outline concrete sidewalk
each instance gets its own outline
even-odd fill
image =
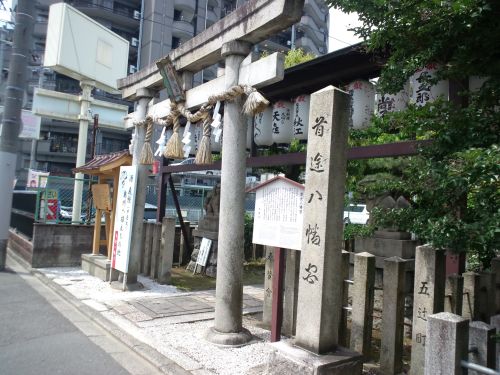
[[[172,286],[159,285],[148,278],[139,276],[139,280],[144,286],[143,291],[123,292],[112,288],[109,284],[91,276],[79,268],[49,268],[29,270],[37,277],[85,314],[166,374],[255,374],[262,373],[268,360],[275,350],[269,343],[270,332],[259,327],[264,292],[262,286],[244,286],[243,324],[256,337],[250,344],[240,348],[229,348],[213,345],[204,339],[205,332],[213,325],[215,298],[215,290],[196,292],[181,292]],[[27,266],[19,257],[9,251],[10,257]]]

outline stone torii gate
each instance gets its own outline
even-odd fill
[[[299,21],[305,0],[250,0],[230,14],[170,53],[169,57],[178,72],[182,74],[183,87],[186,91],[186,108],[193,108],[207,101],[210,94],[222,92],[238,83],[257,87],[281,80],[283,76],[283,63],[282,56],[275,54],[259,61],[244,58],[250,54],[252,45],[259,42]],[[250,333],[242,327],[242,296],[244,210],[246,122],[243,114],[241,98],[230,103],[226,101],[224,109],[224,127],[221,186],[221,213],[219,228],[219,241],[216,292],[215,324],[206,337],[211,342],[222,345],[243,345],[252,339]],[[155,64],[117,82],[124,99],[139,101],[135,121],[143,120],[148,112],[146,107],[154,92],[162,89],[162,78]],[[139,270],[139,257],[145,196],[146,168],[139,165],[138,158],[144,139],[144,127],[137,127],[133,164],[139,166],[137,195],[134,214],[132,247],[130,252],[128,282],[135,283]],[[192,89],[192,78],[194,73],[221,60],[225,59],[225,76]]]

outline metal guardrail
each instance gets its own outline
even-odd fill
[[[464,369],[465,368],[489,375],[500,375],[500,372],[480,365],[463,360],[461,361],[461,365]]]

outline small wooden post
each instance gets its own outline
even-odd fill
[[[285,259],[284,258],[284,249],[280,248],[275,248],[274,257],[273,287],[272,298],[272,309],[271,332],[271,342],[275,342],[280,341],[282,321],[283,317],[283,290],[284,268]]]
[[[93,245],[92,254],[95,255],[99,255],[100,246],[101,226],[101,211],[100,209],[96,209],[96,214],[94,228],[94,232]]]

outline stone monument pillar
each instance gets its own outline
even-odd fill
[[[343,240],[343,217],[347,156],[347,145],[350,99],[348,94],[336,88],[330,86],[311,95],[308,139],[302,247],[300,268],[295,347],[282,342],[275,344],[279,350],[278,355],[286,359],[286,367],[280,368],[279,363],[284,360],[275,360],[270,363],[270,373],[282,373],[285,368],[295,368],[293,373],[308,374],[361,374],[362,368],[361,355],[338,346],[339,342],[339,326],[341,319],[343,280],[343,273],[341,267]]]
[[[213,343],[225,345],[242,345],[251,340],[251,333],[242,327],[243,271],[244,250],[245,178],[246,142],[247,123],[242,111],[242,98],[239,97],[232,102],[224,102],[224,124],[221,183],[221,193],[218,248],[215,316],[215,326],[208,331],[207,339]],[[251,45],[244,42],[232,41],[222,45],[222,55],[225,59],[225,85],[226,89],[238,84],[240,64],[249,53]]]

